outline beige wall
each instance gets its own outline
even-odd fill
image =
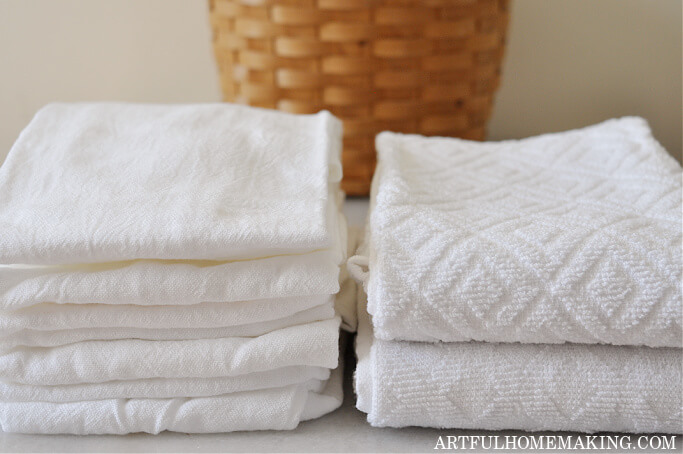
[[[201,0],[0,0],[0,161],[4,159],[16,136],[41,106],[52,101],[113,100],[157,102],[196,102],[221,100],[211,46],[211,35],[207,24],[208,2]]]
[[[614,116],[641,115],[648,119],[660,141],[680,159],[681,154],[682,48],[680,0],[517,0],[513,4],[511,30],[503,83],[490,127],[492,139],[513,138],[582,126]],[[220,100],[218,82],[211,52],[206,2],[202,0],[0,0],[0,162],[4,157],[16,136],[38,108],[51,101],[112,100],[159,102],[195,102]]]
[[[583,126],[616,116],[638,115],[647,119],[661,143],[681,161],[682,113],[682,18],[682,0],[514,0],[508,50],[501,88],[490,127],[491,139],[519,138],[535,134]]]

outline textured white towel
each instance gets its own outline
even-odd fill
[[[192,433],[201,433],[258,430],[292,430],[302,421],[317,418],[339,407],[342,401],[341,368],[337,368],[327,382],[312,380],[304,384],[206,397],[162,399],[110,399],[62,403],[40,402],[0,402],[0,429],[7,432],[55,434],[61,433],[78,434],[123,434],[135,432],[158,433],[165,430]]]
[[[358,362],[355,377],[358,408],[368,414],[368,420],[372,425],[393,427],[422,426],[443,428],[546,430],[593,432],[597,431],[665,433],[681,433],[683,427],[681,362],[683,357],[682,349],[600,345],[542,345],[511,343],[429,343],[374,340],[367,314],[361,305],[359,309],[359,331],[356,347]]]
[[[310,380],[327,380],[330,375],[330,369],[310,366],[289,366],[277,369],[234,376],[203,378],[158,378],[131,380],[121,380],[98,383],[84,383],[68,385],[58,385],[42,386],[0,381],[0,400],[8,401],[76,402],[80,401],[110,399],[143,398],[204,397],[238,392],[280,387],[306,382]]]
[[[333,368],[337,366],[339,351],[338,343],[340,318],[333,319],[280,329],[254,338],[228,338],[175,341],[147,341],[134,339],[107,341],[87,341],[50,348],[30,347],[18,347],[0,355],[0,379],[24,384],[43,385],[59,385],[153,378],[206,378],[232,376],[264,371],[290,366],[308,366]]]
[[[52,347],[90,340],[106,340],[129,339],[154,340],[181,340],[210,339],[234,337],[255,337],[284,328],[329,319],[335,316],[335,310],[331,304],[323,304],[279,319],[233,326],[202,328],[184,328],[180,327],[160,328],[130,327],[97,327],[71,328],[50,330],[32,329],[22,329],[0,338],[0,352],[19,346]],[[226,319],[226,323],[232,323],[231,319]]]
[[[328,195],[340,178],[341,123],[326,112],[305,116],[227,104],[183,105],[143,105],[112,103],[52,104],[40,110],[16,141],[0,171],[0,264],[42,264],[104,262],[136,259],[198,259],[221,260],[262,257],[286,253],[301,253],[332,246],[332,218],[336,208]]]
[[[546,343],[576,342],[681,347],[681,168],[653,138],[647,123],[640,118],[622,118],[579,130],[514,141],[487,143],[384,133],[377,136],[378,168],[374,178],[367,255],[350,259],[353,268],[369,263],[367,289],[376,335],[380,339]]]

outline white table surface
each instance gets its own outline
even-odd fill
[[[433,452],[439,436],[458,435],[525,435],[524,433],[511,431],[493,432],[466,430],[445,430],[421,428],[392,429],[386,428],[374,428],[368,425],[364,414],[354,408],[355,400],[352,388],[352,373],[354,362],[352,349],[348,347],[345,376],[345,398],[342,407],[334,412],[319,419],[302,423],[293,431],[242,432],[222,434],[189,434],[165,432],[158,435],[138,434],[119,436],[27,435],[0,433],[0,452]],[[344,210],[351,225],[362,225],[367,211],[367,199],[348,199]],[[679,436],[677,446],[680,453],[681,441]],[[534,435],[552,434],[550,431]]]

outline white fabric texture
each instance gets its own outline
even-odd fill
[[[206,302],[246,301],[291,296],[305,296],[337,293],[339,266],[331,251],[318,251],[307,254],[273,257],[265,259],[230,262],[150,261],[116,262],[54,267],[36,267],[0,266],[0,302],[3,310],[14,310],[46,302],[67,304],[191,305]]]
[[[335,297],[339,290],[354,285],[340,268],[347,255],[347,224],[341,210],[341,123],[326,111],[315,115],[294,115],[230,104],[180,105],[141,105],[114,103],[52,104],[39,111],[17,140],[0,172],[0,342],[0,427],[3,431],[32,433],[117,434],[168,430],[197,433],[268,429],[293,429],[300,421],[319,417],[341,405],[340,322],[348,329],[354,324],[355,300]]]
[[[341,406],[341,368],[337,368],[328,381],[312,380],[303,384],[205,397],[161,399],[110,399],[60,403],[46,402],[0,402],[0,429],[7,432],[54,434],[122,434],[138,432],[158,433],[165,430],[192,433],[203,433],[260,430],[292,430],[302,421],[317,418]]]
[[[310,380],[327,380],[330,375],[330,369],[310,366],[289,366],[282,368],[234,376],[203,378],[157,378],[130,380],[120,380],[97,383],[83,383],[67,385],[58,385],[42,386],[0,381],[0,400],[8,401],[73,402],[77,401],[111,399],[144,398],[205,397],[231,393],[281,387],[306,382]]]
[[[344,246],[347,242],[347,223],[341,212],[330,213],[335,224],[333,246],[329,249],[300,254],[271,257],[256,260],[220,261],[179,260],[136,260],[120,262],[44,266],[30,265],[0,265],[0,310],[14,310],[45,302],[67,304],[190,305],[206,302],[221,302],[244,301],[292,296],[306,296],[338,293],[339,287],[339,264],[345,261]],[[338,193],[335,199],[338,209],[343,202],[343,193]]]
[[[340,273],[340,288],[335,300],[335,307],[341,318],[341,328],[348,332],[355,332],[357,328],[357,285],[356,281],[350,274],[346,265],[342,265]],[[347,257],[352,256],[359,247],[362,236],[362,230],[355,227],[349,226],[348,229]]]
[[[0,171],[0,264],[69,264],[154,259],[235,260],[314,251],[331,247],[334,240],[330,214],[337,211],[330,198],[340,178],[341,123],[326,111],[315,115],[297,115],[228,104],[180,105],[155,105],[112,103],[50,104],[39,111],[17,139]]]
[[[392,427],[420,426],[444,428],[497,430],[514,429],[529,431],[549,430],[591,432],[681,433],[683,426],[683,392],[681,372],[682,349],[580,344],[548,345],[474,342],[452,343],[432,343],[378,340],[374,338],[365,308],[363,304],[359,308],[359,328],[356,343],[358,361],[355,377],[358,409],[368,414],[368,420],[373,426]]]
[[[340,317],[333,319],[280,329],[254,338],[227,338],[172,341],[148,341],[133,339],[106,341],[87,341],[50,348],[30,347],[18,347],[0,355],[0,380],[37,385],[60,385],[154,378],[204,378],[233,376],[291,366],[337,367]]]
[[[176,340],[210,339],[236,337],[255,337],[284,328],[334,318],[335,310],[331,304],[323,304],[279,319],[233,326],[202,328],[156,328],[126,327],[73,328],[50,330],[23,329],[6,336],[0,338],[0,352],[21,346],[38,347],[52,347],[90,340],[113,340],[122,339],[163,340],[167,341]]]
[[[428,138],[384,132],[377,137],[378,167],[374,178],[367,246],[360,257],[351,258],[350,265],[361,278],[367,278],[368,310],[373,316],[376,337],[387,340],[520,342],[525,343],[599,343],[681,348],[682,331],[681,286],[681,168],[654,139],[646,122],[639,118],[622,118],[574,131],[539,136],[525,140],[483,143],[449,138]]]
[[[190,306],[152,306],[87,304],[79,305],[65,305],[48,303],[32,306],[21,310],[0,314],[0,328],[5,336],[23,329],[44,330],[54,330],[88,328],[146,328],[150,329],[187,328],[220,328],[273,321],[322,305],[333,305],[335,295],[317,295],[306,297],[292,297],[253,301],[222,303],[203,303]]]

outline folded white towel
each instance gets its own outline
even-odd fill
[[[197,259],[220,260],[253,258],[329,248],[333,242],[330,212],[337,212],[328,195],[340,179],[341,123],[326,112],[305,116],[227,104],[183,105],[143,105],[113,103],[53,104],[40,110],[15,142],[0,172],[0,264],[43,264],[103,262],[137,259]]]
[[[86,328],[135,328],[158,329],[220,328],[273,321],[322,305],[332,306],[334,302],[334,295],[315,295],[317,296],[283,298],[225,303],[203,303],[190,306],[150,306],[86,304],[78,305],[46,303],[7,313],[0,313],[0,329],[5,337],[24,329],[43,330],[56,330]]]
[[[683,392],[681,367],[682,349],[600,345],[544,345],[509,343],[429,343],[374,340],[370,323],[362,305],[359,309],[359,329],[356,347],[358,363],[355,375],[355,388],[358,396],[357,407],[368,415],[368,421],[374,426],[404,427],[409,426],[488,430],[515,429],[531,431],[549,430],[591,432],[604,431],[658,433],[681,433],[683,426]]]
[[[331,375],[339,360],[340,313],[351,326],[354,304],[333,297],[348,278],[340,273],[347,243],[345,219],[341,212],[341,123],[325,111],[316,115],[298,116],[228,104],[196,105],[140,105],[106,103],[98,104],[53,104],[39,111],[18,139],[0,171],[0,332],[0,427],[4,431],[34,433],[113,433],[174,431],[199,432],[293,428],[302,420],[319,417],[341,404],[341,367]]]
[[[0,381],[0,400],[7,401],[74,402],[79,401],[111,399],[145,398],[205,397],[231,393],[281,387],[307,382],[311,380],[328,380],[331,369],[311,366],[289,366],[277,369],[234,376],[203,378],[159,378],[128,380],[120,380],[98,383],[84,383],[68,385],[58,385],[42,386]]]
[[[343,213],[333,213],[336,224],[332,248],[304,254],[271,257],[256,260],[220,261],[179,260],[133,260],[118,262],[44,266],[28,265],[0,265],[0,310],[13,310],[45,302],[69,304],[193,305],[202,302],[227,302],[295,296],[334,294],[339,290],[339,264],[346,260],[347,228]],[[343,202],[343,194],[339,193],[336,202],[339,208]]]
[[[314,253],[235,262],[149,261],[114,262],[66,267],[34,267],[0,266],[0,307],[5,310],[13,310],[45,302],[69,304],[191,305],[203,302],[220,302],[243,301],[291,296],[334,294],[339,290],[338,283],[339,266],[327,250]]]
[[[352,258],[349,265],[361,276],[359,268],[369,263],[367,288],[376,337],[383,339],[454,342],[472,340],[498,342],[551,343],[571,342],[681,347],[682,332],[681,277],[681,168],[653,138],[646,122],[638,118],[622,118],[579,130],[514,141],[491,143],[384,133],[377,136],[378,167],[374,178],[366,256]]]
[[[335,308],[330,304],[323,304],[279,319],[233,326],[205,328],[156,328],[122,327],[72,328],[51,330],[33,329],[23,329],[4,336],[0,338],[0,352],[21,346],[36,347],[52,347],[90,340],[106,340],[129,339],[152,340],[181,340],[210,339],[236,337],[255,337],[284,328],[333,318],[335,314]],[[354,296],[352,304],[356,305]],[[225,322],[231,323],[230,319]]]
[[[187,305],[182,301],[173,300],[169,306],[151,306],[139,307],[119,302],[112,304],[35,304],[31,307],[12,311],[0,311],[0,351],[20,346],[51,347],[89,340],[141,339],[146,340],[179,340],[258,336],[282,328],[332,318],[335,309],[342,319],[342,327],[349,331],[355,331],[356,321],[356,285],[343,266],[341,271],[335,266],[340,282],[335,284],[341,291],[335,296],[325,295],[245,301],[206,303]],[[268,280],[260,283],[245,273],[236,273],[256,289],[288,281],[290,268],[285,260],[277,267],[273,268]],[[87,285],[74,278],[74,282],[85,291],[98,288],[96,279],[91,276],[86,279]],[[195,283],[179,274],[170,286],[191,288]],[[354,251],[357,246],[357,233],[351,230],[348,251]],[[56,286],[63,293],[69,290],[63,285],[74,275],[65,273],[66,279]],[[297,274],[302,278],[306,273],[313,281],[318,270],[310,269]],[[270,259],[239,262],[251,264],[270,260]],[[250,267],[258,276],[258,266]],[[153,272],[158,276],[163,276],[159,269]],[[334,298],[334,310],[331,302]]]
[[[32,347],[18,347],[0,355],[0,380],[37,385],[60,385],[154,378],[206,378],[232,376],[264,371],[290,366],[337,367],[339,352],[338,344],[340,319],[336,318],[281,329],[253,338],[228,338],[173,341],[147,341],[134,339],[107,341],[88,341],[48,348]]]
[[[317,418],[339,407],[342,401],[341,368],[337,368],[327,382],[312,380],[304,384],[206,397],[162,399],[109,399],[62,403],[42,402],[0,402],[0,429],[7,432],[55,434],[123,434],[135,432],[146,432],[155,434],[165,430],[192,433],[201,433],[258,430],[292,430],[302,421]]]

